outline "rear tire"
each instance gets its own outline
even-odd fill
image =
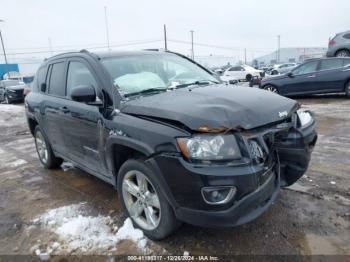
[[[134,226],[142,230],[147,237],[154,240],[159,240],[164,238],[171,234],[181,224],[175,217],[173,209],[162,192],[157,177],[151,169],[141,160],[137,160],[129,159],[121,167],[119,171],[117,185],[118,195],[123,211],[126,216],[130,217],[133,222]],[[146,212],[152,215],[152,219],[149,220]],[[152,199],[158,199],[158,201],[149,201]],[[132,217],[129,212],[134,213]],[[157,202],[156,206],[153,202]],[[150,220],[154,223],[149,223]],[[130,187],[130,182],[132,186]]]
[[[34,133],[35,144],[39,159],[43,166],[47,169],[54,169],[60,167],[63,161],[62,159],[55,156],[49,143],[43,134],[43,133],[38,124],[35,128]]]
[[[335,56],[338,57],[348,57],[350,56],[350,52],[348,50],[344,49],[342,50],[340,50],[336,52]]]
[[[350,81],[346,83],[345,86],[345,94],[347,98],[350,98]]]

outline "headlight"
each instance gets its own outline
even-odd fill
[[[190,138],[178,138],[177,142],[182,153],[187,159],[204,160],[228,160],[237,159],[241,158],[241,154],[236,140],[233,134],[229,134],[225,135],[219,134],[214,135],[210,134],[203,134],[201,135],[197,135]]]
[[[299,118],[300,126],[303,127],[309,125],[313,120],[313,118],[311,114],[310,113],[310,112],[299,109],[298,111],[297,109],[298,120]]]

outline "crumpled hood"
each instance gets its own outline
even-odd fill
[[[161,118],[180,122],[193,130],[198,130],[199,127],[204,126],[211,128],[237,128],[250,129],[273,122],[279,121],[288,116],[297,105],[295,101],[267,91],[248,87],[227,86],[222,84],[202,87],[191,88],[184,88],[149,96],[142,97],[125,102],[121,108],[121,112],[129,114],[144,116]]]

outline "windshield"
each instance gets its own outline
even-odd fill
[[[106,58],[102,60],[102,63],[106,68],[110,74],[114,82],[114,85],[119,87],[121,92],[125,95],[133,93],[139,93],[145,90],[154,89],[164,90],[170,88],[175,88],[178,86],[183,86],[187,84],[199,82],[220,82],[216,78],[200,67],[184,58],[174,54],[168,53],[153,53],[148,54],[113,57]]]

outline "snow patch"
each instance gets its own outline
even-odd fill
[[[0,104],[0,112],[15,113],[20,113],[24,112],[24,107],[22,106],[7,104]]]
[[[130,240],[134,242],[139,249],[146,250],[147,239],[144,236],[142,231],[134,228],[130,218],[126,219],[122,227],[118,229],[115,223],[111,217],[99,215],[94,217],[85,215],[83,211],[84,203],[79,204],[75,204],[50,210],[42,215],[34,219],[32,223],[36,225],[40,225],[56,233],[67,248],[65,248],[57,242],[53,243],[51,246],[51,251],[65,249],[69,252],[77,251],[88,252],[99,250],[109,250],[116,247],[117,244],[122,240]]]
[[[337,183],[334,181],[330,181],[330,184],[335,185]]]
[[[28,163],[28,162],[22,159],[18,159],[14,161],[6,164],[6,166],[14,168]]]
[[[72,163],[68,162],[63,162],[61,166],[62,169],[64,169],[62,170],[66,172],[67,171],[70,169],[74,168],[74,165]]]

